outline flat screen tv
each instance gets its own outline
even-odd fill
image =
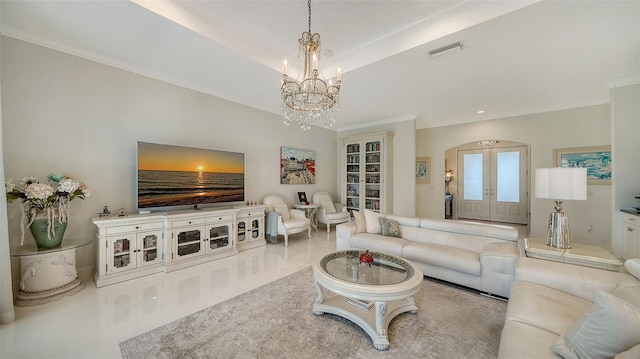
[[[244,154],[235,152],[142,142],[137,143],[137,205],[139,209],[179,208],[183,206],[191,206],[196,209],[198,205],[244,202],[245,195],[244,180]]]

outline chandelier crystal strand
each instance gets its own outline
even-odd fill
[[[311,32],[311,1],[308,0],[308,31],[302,33],[298,41],[299,57],[304,56],[302,81],[298,81],[287,75],[287,63],[285,59],[281,88],[281,101],[284,122],[287,126],[294,122],[298,123],[303,131],[309,130],[313,124],[327,128],[334,126],[336,119],[336,113],[339,109],[339,94],[341,83],[341,73],[339,67],[335,86],[320,78],[320,73],[318,67],[321,49],[320,34]]]

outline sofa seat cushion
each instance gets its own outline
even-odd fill
[[[293,218],[283,222],[284,227],[287,229],[296,229],[305,228],[310,225],[309,224],[309,220],[307,219],[297,219]]]
[[[326,217],[330,220],[343,220],[348,221],[350,216],[348,212],[336,212],[332,213],[326,213]]]
[[[395,256],[402,257],[402,248],[406,245],[410,243],[410,241],[400,238],[384,236],[378,234],[360,233],[350,237],[349,241],[350,247],[365,250],[367,249],[371,251],[390,254]]]
[[[554,359],[560,358],[552,351],[551,347],[557,340],[559,336],[553,333],[529,324],[516,321],[507,321],[504,325],[500,341],[499,355],[498,359],[514,359],[518,358],[541,359],[545,358]]]
[[[452,270],[463,273],[477,276],[481,275],[480,257],[478,253],[462,249],[426,243],[411,242],[402,249],[402,257],[408,260],[419,262]]]
[[[592,308],[593,302],[544,286],[530,282],[516,280],[513,284],[510,293],[506,316],[506,321],[519,321],[537,327],[544,329],[557,335],[556,339],[563,333],[572,328],[576,321]]]

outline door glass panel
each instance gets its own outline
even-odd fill
[[[497,200],[501,202],[513,202],[518,203],[520,200],[519,196],[520,190],[519,183],[520,185],[519,171],[520,167],[519,158],[519,152],[515,151],[516,152],[503,152],[497,153],[497,179],[496,183],[497,187]]]
[[[464,176],[463,180],[464,192],[464,200],[483,200],[483,154],[480,153],[476,154],[464,154]]]
[[[126,237],[122,239],[114,240],[113,245],[114,258],[113,262],[115,268],[127,267],[130,263],[130,241]]]

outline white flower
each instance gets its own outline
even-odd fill
[[[23,177],[20,183],[22,187],[26,187],[32,184],[38,183],[39,182],[37,178],[32,176],[25,176],[27,177]]]
[[[12,192],[16,187],[11,178],[9,178],[5,180],[5,192],[8,193]]]
[[[28,199],[34,199],[45,200],[55,192],[52,187],[46,184],[34,183],[30,185],[25,189],[25,194]]]
[[[91,194],[91,190],[85,185],[81,185],[81,187],[82,193],[85,198],[90,197]]]
[[[80,187],[80,183],[76,180],[70,179],[65,178],[60,181],[57,190],[59,192],[73,193],[74,192]]]

